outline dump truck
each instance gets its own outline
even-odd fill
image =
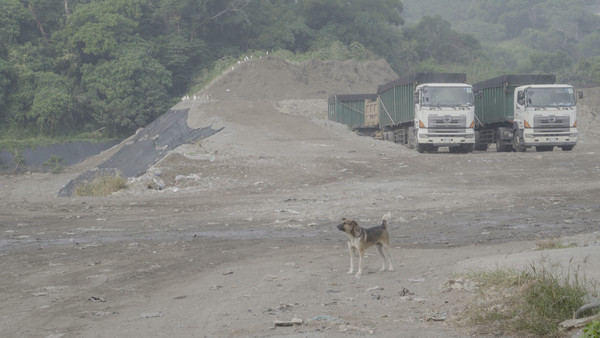
[[[328,103],[328,119],[332,121],[338,122],[346,125],[352,129],[366,135],[373,135],[379,128],[379,116],[377,110],[377,94],[373,93],[371,94],[334,94],[329,96]]]
[[[411,149],[416,148],[420,153],[437,151],[439,147],[448,147],[450,152],[459,153],[465,153],[472,152],[475,140],[474,135],[474,100],[472,86],[466,83],[466,74],[460,73],[411,73],[378,87],[379,111],[379,126],[386,139],[399,143],[408,145]]]
[[[506,75],[497,77],[474,84],[475,100],[475,150],[487,150],[489,145],[495,143],[497,152],[514,151],[523,152],[530,147],[535,147],[536,151],[552,151],[556,145],[566,151],[572,150],[578,141],[576,101],[574,88],[567,84],[555,84],[556,76],[551,75]]]

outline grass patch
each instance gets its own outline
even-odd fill
[[[585,303],[586,299],[597,296],[597,284],[586,281],[582,265],[575,266],[571,261],[566,269],[546,261],[537,264],[533,263],[526,269],[520,271],[509,269],[498,269],[494,271],[469,274],[468,278],[479,285],[479,295],[469,309],[469,322],[477,327],[482,334],[499,334],[530,335],[543,336],[556,335],[560,333],[558,324],[565,320],[572,318],[574,312]]]
[[[548,240],[544,240],[536,243],[536,250],[547,250],[558,249],[571,248],[576,247],[576,243],[564,243],[557,239],[550,239]]]
[[[54,144],[61,144],[71,142],[77,142],[102,143],[117,140],[117,138],[112,138],[102,137],[99,135],[89,133],[87,134],[81,134],[74,136],[66,137],[68,136],[56,137],[28,137],[24,135],[20,138],[10,138],[6,135],[2,135],[0,139],[0,149],[4,149],[10,151],[14,149],[34,148],[41,146],[46,146]]]
[[[51,155],[51,158],[44,162],[43,165],[44,170],[49,171],[54,174],[56,174],[60,173],[64,171],[64,167],[66,164],[66,162],[62,157],[54,155]]]
[[[114,192],[126,188],[126,180],[119,176],[113,176],[103,175],[95,178],[92,182],[86,183],[81,184],[76,187],[74,193],[75,196],[84,196],[103,197],[108,196]]]
[[[595,320],[590,323],[583,329],[583,333],[582,338],[596,338],[600,337],[600,321],[596,320]]]

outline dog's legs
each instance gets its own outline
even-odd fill
[[[358,270],[355,276],[356,278],[360,278],[360,277],[362,273],[362,260],[364,256],[365,251],[363,250],[365,249],[357,249],[359,258],[358,256],[359,261],[358,266]]]
[[[350,268],[347,274],[353,274],[354,272],[354,256],[356,249],[352,246],[350,242],[347,242],[349,254],[350,256]]]
[[[390,250],[391,252],[389,245],[388,245],[383,248],[385,253],[387,254],[388,264],[388,271],[393,271],[393,269],[391,255]]]
[[[377,243],[377,248],[380,258],[382,262],[382,267],[381,265],[380,271],[385,271],[386,264],[387,258],[384,252],[383,246],[381,243]]]

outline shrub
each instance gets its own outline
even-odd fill
[[[119,176],[113,176],[104,175],[95,178],[92,182],[86,183],[79,185],[75,188],[75,196],[87,196],[104,197],[109,195],[121,189],[126,188],[126,180]]]
[[[57,174],[62,172],[64,170],[64,166],[66,162],[62,157],[54,155],[51,155],[51,158],[47,160],[47,161],[43,163],[43,168],[46,170],[50,170],[53,174]]]
[[[588,283],[580,273],[581,266],[573,266],[571,262],[569,266],[564,273],[560,266],[545,261],[539,264],[532,263],[529,268],[522,271],[499,269],[495,271],[471,274],[468,278],[477,282],[480,286],[480,294],[471,308],[470,321],[485,333],[497,333],[497,331],[505,331],[519,335],[532,335],[541,336],[558,334],[559,330],[558,324],[567,319],[572,318],[574,312],[584,304],[585,299],[588,294],[596,294],[596,284]]]

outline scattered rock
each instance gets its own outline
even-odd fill
[[[429,316],[428,321],[445,321],[447,317],[447,313],[441,313],[443,314],[438,314],[430,317]]]
[[[288,321],[275,320],[274,323],[275,326],[290,326],[299,325],[303,324],[303,320],[298,318],[293,318],[292,320]]]
[[[159,312],[152,312],[150,313],[142,313],[140,316],[140,318],[144,318],[145,319],[150,318],[154,318],[163,317],[163,314]]]
[[[341,320],[337,318],[327,315],[317,315],[313,317],[308,321],[319,321],[336,322],[341,322]]]

